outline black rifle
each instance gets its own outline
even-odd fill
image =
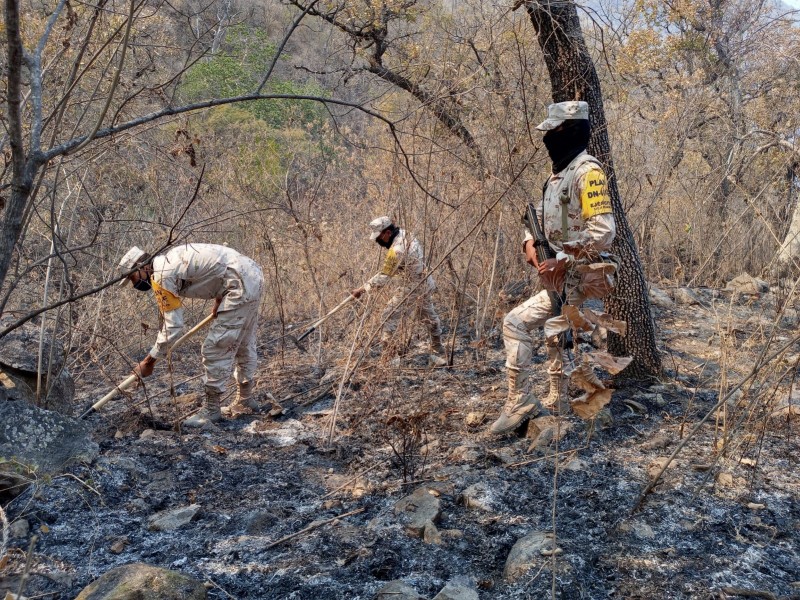
[[[532,237],[537,259],[540,264],[549,259],[556,257],[556,253],[550,245],[539,222],[534,204],[528,203],[524,214],[522,220]],[[560,294],[556,292],[548,290],[548,294],[555,315],[561,315],[564,301],[563,292]],[[573,347],[573,340],[571,328],[559,336],[559,345],[563,348],[568,349]]]

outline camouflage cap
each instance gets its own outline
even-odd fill
[[[551,130],[559,126],[566,120],[575,120],[584,119],[588,120],[589,116],[589,107],[587,102],[581,101],[568,101],[564,102],[556,103],[548,105],[548,115],[546,119],[535,128],[542,131]]]
[[[142,265],[150,257],[146,252],[135,246],[132,246],[121,259],[119,263],[120,270],[124,272],[130,271],[138,265]],[[131,282],[127,277],[119,283],[120,286],[124,286]]]
[[[386,216],[382,216],[377,218],[370,222],[369,226],[370,230],[370,240],[375,241],[381,233],[383,231],[392,225],[392,221],[390,217]]]

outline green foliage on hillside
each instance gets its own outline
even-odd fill
[[[189,102],[243,95],[256,90],[276,52],[275,44],[268,40],[266,33],[259,29],[251,29],[242,24],[230,28],[219,51],[195,64],[186,73],[179,88],[179,96],[182,102]],[[315,129],[324,121],[325,114],[320,104],[312,101],[286,100],[260,100],[241,104],[245,112],[277,129],[300,127]],[[263,93],[324,96],[326,92],[314,82],[302,84],[273,77],[264,86]]]

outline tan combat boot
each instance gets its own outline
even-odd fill
[[[556,414],[566,414],[569,410],[570,406],[569,391],[569,376],[559,372],[551,372],[549,375],[549,392],[542,404],[551,411]]]
[[[441,341],[441,336],[431,336],[431,351],[429,355],[429,362],[432,366],[439,367],[447,366],[446,350]]]
[[[499,436],[510,432],[517,428],[523,421],[541,414],[547,414],[536,397],[528,388],[528,371],[519,371],[508,369],[508,399],[499,418],[491,425],[488,431],[490,435]]]
[[[209,387],[205,387],[205,399],[204,406],[194,415],[183,421],[183,427],[192,428],[201,428],[211,424],[219,422],[222,418],[220,407],[221,392]]]
[[[233,402],[229,406],[222,409],[222,412],[228,415],[233,416],[252,413],[260,408],[260,404],[256,399],[252,397],[253,382],[239,383],[236,396]]]

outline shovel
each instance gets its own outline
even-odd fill
[[[118,393],[124,391],[132,386],[140,377],[134,373],[130,375],[111,391],[95,403],[80,415],[78,419],[84,419],[101,408]],[[167,361],[170,362],[172,353],[176,348],[200,330],[201,328],[214,319],[214,315],[210,314],[177,340],[170,348],[167,353]]]
[[[299,346],[302,341],[312,333],[329,318],[343,308],[356,297],[350,295],[325,315],[311,325],[311,327],[296,340],[296,344]]]

